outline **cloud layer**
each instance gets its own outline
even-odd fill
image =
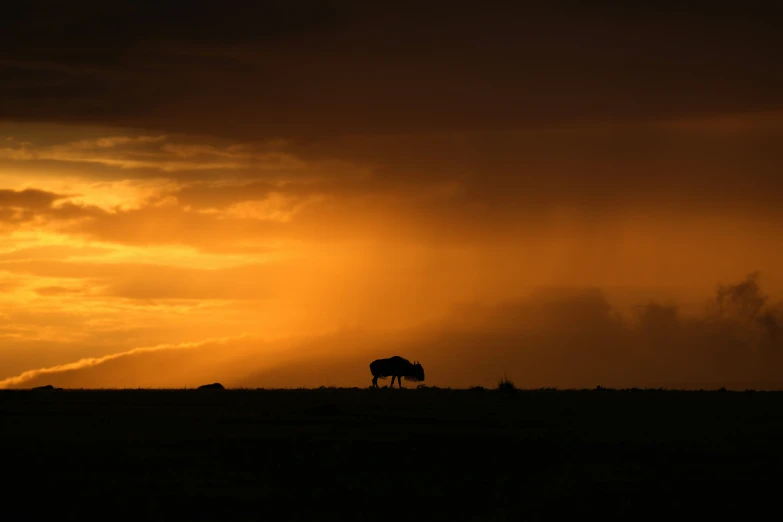
[[[65,9],[49,2],[35,2],[7,13],[2,31],[0,66],[13,81],[2,84],[1,118],[155,128],[181,132],[211,133],[240,138],[316,138],[336,133],[386,133],[418,129],[431,131],[498,128],[592,120],[622,121],[781,108],[782,77],[777,62],[783,43],[774,21],[780,13],[780,7],[745,4],[728,10],[708,2],[667,3],[654,11],[613,2],[584,6],[569,0],[538,5],[489,2],[480,9],[467,2],[427,2],[426,6],[400,3],[310,0],[294,4],[267,1],[262,5],[235,4],[216,10],[204,4],[168,2],[169,8],[130,6],[108,8],[97,1],[80,2]],[[56,45],[67,38],[69,46]]]

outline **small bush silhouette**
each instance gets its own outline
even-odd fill
[[[210,383],[212,384],[207,384],[199,386],[197,389],[200,390],[223,390],[225,389],[223,385],[219,383]]]
[[[58,391],[63,389],[59,388],[52,385],[43,385],[45,386],[40,386],[32,388],[32,390],[37,391]]]
[[[497,390],[506,393],[514,393],[518,390],[513,382],[508,377],[505,372],[502,378],[498,379],[498,383]]]

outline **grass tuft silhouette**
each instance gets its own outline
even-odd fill
[[[500,378],[498,380],[497,390],[504,393],[514,393],[518,391],[518,389],[510,378],[505,374]]]

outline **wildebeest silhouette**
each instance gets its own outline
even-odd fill
[[[393,387],[395,378],[397,379],[399,388],[402,388],[401,381],[403,377],[407,380],[417,382],[425,380],[424,370],[421,364],[416,361],[413,363],[402,357],[398,356],[394,356],[390,358],[374,360],[370,365],[370,369],[373,376],[373,387],[378,387],[377,382],[378,378],[384,379],[389,376],[393,376],[390,387]]]
[[[197,389],[200,390],[211,390],[209,389],[221,390],[225,389],[223,385],[219,383],[212,383],[210,384],[206,384],[198,387]]]

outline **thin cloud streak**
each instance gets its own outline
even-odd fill
[[[0,147],[0,160],[23,162],[38,161],[50,161],[72,163],[92,163],[125,170],[148,169],[171,173],[182,171],[219,171],[247,169],[285,171],[305,168],[306,164],[291,154],[275,151],[256,151],[244,144],[233,144],[222,148],[212,145],[169,142],[167,135],[153,136],[110,136],[49,145],[37,145],[32,142],[12,139],[7,147]]]
[[[242,335],[207,339],[196,342],[186,342],[174,344],[165,344],[149,347],[142,347],[119,353],[97,358],[85,358],[75,362],[51,367],[27,371],[17,376],[0,380],[0,389],[18,387],[24,383],[43,376],[64,372],[79,370],[98,366],[107,362],[142,354],[166,350],[184,350],[198,348],[210,344],[224,344],[233,340],[239,340],[247,338],[247,333]]]

